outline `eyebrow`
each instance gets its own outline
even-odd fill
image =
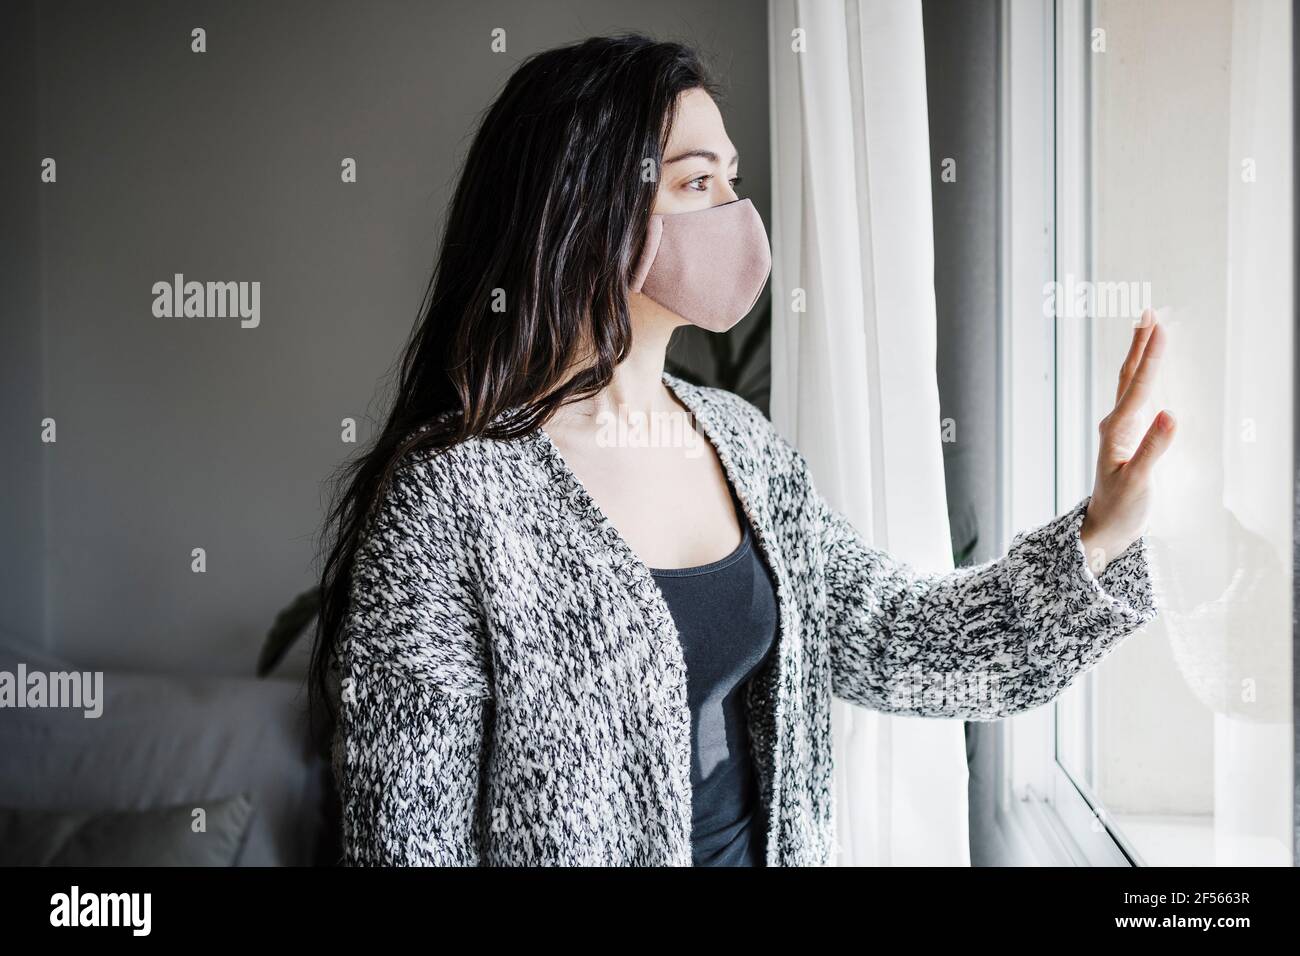
[[[713,151],[701,149],[695,149],[683,152],[669,159],[664,160],[664,165],[666,165],[691,158],[701,158],[714,163],[718,163],[720,159],[719,155]],[[732,158],[728,166],[736,166],[738,162],[738,152]]]

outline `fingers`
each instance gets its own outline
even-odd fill
[[[1141,358],[1115,408],[1115,416],[1121,420],[1135,415],[1145,402],[1149,400],[1157,377],[1167,342],[1167,333],[1164,327],[1157,322],[1150,327]]]
[[[1130,474],[1133,480],[1143,482],[1149,479],[1154,465],[1171,445],[1176,429],[1176,423],[1171,413],[1162,410],[1156,417],[1130,460],[1124,465],[1124,470]]]
[[[1115,401],[1117,405],[1124,395],[1143,356],[1152,331],[1156,325],[1157,317],[1155,311],[1149,308],[1142,313],[1140,321],[1135,327],[1132,343],[1121,368]]]

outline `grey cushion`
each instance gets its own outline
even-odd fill
[[[207,802],[200,807],[186,805],[138,811],[56,811],[0,807],[0,866],[233,866],[238,858],[253,817],[253,805],[246,794]],[[201,818],[194,810],[203,809]]]

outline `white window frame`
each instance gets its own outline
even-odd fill
[[[1090,0],[1002,0],[1000,229],[999,306],[999,483],[1001,547],[1005,550],[1016,530],[1040,525],[1090,491],[1093,438],[1082,429],[1090,406],[1090,323],[1044,316],[1045,285],[1069,275],[1090,275],[1090,77],[1088,59]],[[1096,799],[1057,759],[1058,706],[1054,703],[1003,721],[999,748],[1002,780],[997,802],[997,822],[1014,854],[1042,865],[1129,866],[1141,864],[1137,856],[1110,827]],[[1084,675],[1084,693],[1091,695],[1091,677]]]

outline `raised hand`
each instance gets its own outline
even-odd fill
[[[1109,563],[1144,533],[1151,509],[1152,468],[1172,443],[1177,424],[1167,409],[1159,412],[1148,426],[1141,411],[1151,394],[1167,342],[1167,334],[1150,308],[1144,312],[1120,372],[1114,409],[1099,422],[1100,439],[1094,489],[1080,533],[1091,570],[1099,575]]]

